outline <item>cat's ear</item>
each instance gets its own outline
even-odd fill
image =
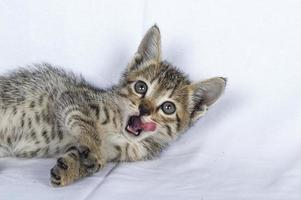
[[[142,56],[144,60],[152,60],[161,61],[161,38],[160,31],[157,25],[154,25],[148,30],[141,42],[138,48],[138,49],[137,53],[141,55]]]
[[[142,40],[134,57],[132,61],[129,66],[130,70],[131,69],[143,62],[149,61],[152,60],[159,62],[161,61],[161,38],[160,31],[157,25],[153,25],[146,33]]]
[[[208,79],[204,81],[198,82],[190,86],[192,91],[191,108],[192,109],[191,114],[191,121],[194,122],[206,113],[207,108],[217,101],[217,100],[222,94],[225,88],[227,81],[227,79],[222,77],[216,77],[214,78]]]

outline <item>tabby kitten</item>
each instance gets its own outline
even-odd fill
[[[200,82],[192,83],[184,74],[167,62],[161,60],[161,49],[160,32],[158,26],[153,26],[148,31],[142,41],[135,56],[129,64],[119,83],[110,89],[104,90],[93,87],[83,79],[47,64],[37,65],[29,69],[21,69],[9,75],[0,77],[0,157],[13,156],[21,158],[61,156],[50,172],[52,186],[64,186],[84,177],[91,175],[103,167],[107,162],[134,161],[150,159],[159,154],[170,142],[174,140],[206,112],[207,108],[213,104],[220,96],[224,90],[226,83],[226,79],[221,77],[213,78]]]

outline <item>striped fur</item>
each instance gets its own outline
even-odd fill
[[[108,162],[133,161],[150,159],[159,154],[170,142],[174,140],[198,119],[203,116],[208,107],[216,101],[223,91],[226,83],[225,78],[214,78],[201,82],[193,83],[180,71],[169,63],[161,60],[161,48],[160,33],[157,26],[153,26],[145,35],[133,59],[129,64],[119,83],[110,89],[105,90],[96,88],[88,84],[84,79],[47,64],[37,65],[16,71],[5,76],[0,76],[0,157],[11,156],[23,158],[60,156],[56,164],[51,170],[51,181],[54,186],[63,186],[71,183],[80,178],[91,175],[100,169]],[[144,110],[143,116],[139,116],[143,122],[151,122],[156,125],[155,131],[144,131],[139,135],[130,134],[126,129],[130,115],[138,115],[142,106]],[[172,102],[177,110],[171,114],[165,114],[161,104],[167,101]],[[142,95],[138,94],[134,87],[137,81],[142,81],[147,85],[148,89],[146,93]]]

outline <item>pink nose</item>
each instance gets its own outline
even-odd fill
[[[143,130],[146,131],[155,131],[156,129],[156,124],[153,122],[145,122],[147,123],[143,123],[142,126]]]

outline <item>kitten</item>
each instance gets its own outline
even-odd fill
[[[106,90],[99,89],[91,86],[83,79],[47,64],[37,65],[29,69],[21,69],[9,75],[0,77],[0,157],[13,156],[21,158],[61,156],[50,172],[52,186],[64,186],[84,177],[91,175],[101,169],[107,162],[134,161],[150,159],[159,154],[169,143],[177,138],[198,119],[205,114],[207,107],[211,106],[220,96],[224,90],[227,79],[218,77],[195,83],[191,82],[184,74],[167,62],[161,60],[161,45],[159,28],[155,25],[148,30],[141,43],[137,52],[125,71],[119,83],[110,89]]]

